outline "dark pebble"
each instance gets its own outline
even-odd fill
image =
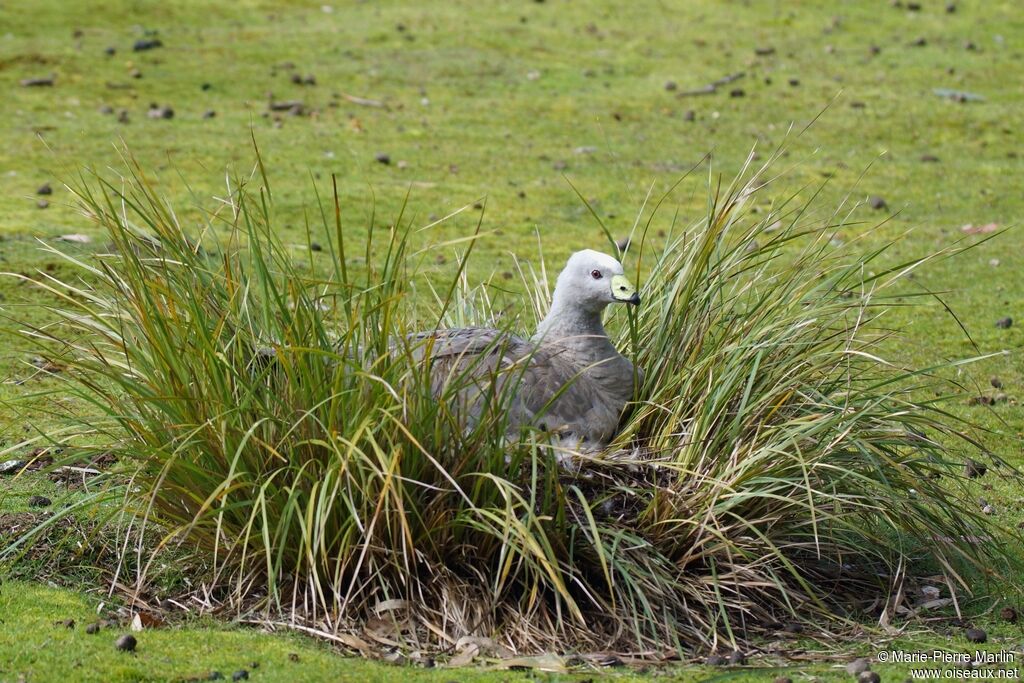
[[[768,56],[774,54],[776,48],[769,46],[764,46],[762,47],[755,47],[754,51],[756,55],[761,56]]]
[[[879,196],[871,196],[868,201],[870,207],[875,210],[884,210],[888,208],[887,201],[886,203],[885,199]]]
[[[993,388],[999,389],[1003,389],[1003,383],[999,377],[993,377],[990,379],[990,383]]]
[[[268,108],[272,111],[279,111],[292,112],[296,110],[302,112],[305,108],[303,102],[298,100],[285,100],[281,101],[272,101],[268,104]]]
[[[321,252],[323,249],[322,245],[317,242],[312,242],[310,245],[310,249],[314,252]]]
[[[202,116],[203,119],[211,119],[216,117],[216,112],[213,110],[206,110]]]
[[[730,91],[730,97],[736,98],[745,96],[745,91],[741,88],[737,88]]]
[[[147,114],[149,118],[156,119],[170,119],[174,117],[174,109],[168,106],[151,106]]]
[[[1011,327],[1013,323],[1012,317],[1005,317],[998,320],[995,324],[996,327],[1000,329],[1007,329]]]
[[[50,203],[46,200],[40,199],[42,200],[37,201],[37,205],[36,203],[37,208],[41,209],[45,209],[49,207]]]
[[[134,79],[142,79],[142,73],[138,68],[134,68],[129,72],[129,76]]]
[[[55,621],[55,625],[61,626],[68,629],[74,629],[76,623],[74,619],[67,619],[56,622]]]
[[[37,189],[36,194],[41,195],[51,195],[53,191],[51,186],[49,183],[45,183]]]
[[[984,476],[987,471],[987,466],[983,463],[970,458],[965,462],[964,473],[967,478],[978,478]]]
[[[879,674],[875,672],[871,671],[865,671],[858,675],[857,679],[858,683],[880,683],[881,679]]]
[[[946,12],[951,14],[956,12],[957,7],[955,3],[948,3],[945,8]]]
[[[96,634],[101,630],[101,626],[99,622],[89,623],[85,629],[87,634]]]
[[[116,52],[116,48],[112,46],[107,46],[109,47],[105,48],[104,53],[108,56],[112,56],[117,53]]]
[[[673,91],[677,90],[678,86],[676,82],[670,80],[665,83],[664,88],[667,91]]]
[[[48,498],[44,496],[36,495],[32,495],[28,500],[28,505],[31,507],[47,507],[51,505],[52,501]]]
[[[110,115],[114,113],[114,108],[108,105],[102,105],[99,110],[100,113],[106,115]]]
[[[1018,619],[1018,614],[1016,610],[1012,607],[1004,607],[1000,612],[1000,618],[1007,622],[1012,624],[1017,623]]]
[[[695,111],[691,109],[684,112],[683,116],[683,120],[689,122],[695,121],[696,117]]]
[[[796,78],[792,78],[788,80],[788,84],[793,87],[796,87],[800,85],[800,80]]]
[[[55,78],[53,75],[48,77],[27,78],[21,80],[20,85],[24,87],[52,87],[55,83]]]
[[[211,671],[209,675],[207,680],[223,680],[225,676],[218,671]]]
[[[232,674],[232,681],[249,680],[249,675],[248,671],[244,669],[240,669]]]
[[[906,6],[909,11],[921,11],[921,4],[917,2],[909,2]]]
[[[207,91],[211,89],[212,85],[208,82],[205,82],[200,85],[202,91]]]
[[[965,632],[965,636],[971,643],[985,643],[987,640],[987,634],[984,630],[976,628],[968,628]]]
[[[385,153],[377,153],[374,158],[377,162],[385,165],[389,165],[391,163],[391,159],[389,155]]]
[[[135,651],[137,644],[136,638],[130,634],[126,634],[119,636],[115,642],[115,648],[120,651],[131,652]]]
[[[133,46],[133,51],[139,52],[153,49],[164,46],[160,39],[152,38],[150,39],[141,39],[136,41]]]
[[[927,41],[925,37],[920,37],[909,44],[915,47],[922,47],[927,45]]]

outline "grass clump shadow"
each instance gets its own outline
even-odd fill
[[[639,311],[611,316],[608,330],[645,373],[615,441],[602,455],[581,455],[571,472],[538,433],[509,441],[504,411],[516,382],[491,382],[488,408],[469,426],[458,414],[459,392],[475,380],[464,373],[439,388],[409,334],[457,323],[513,328],[518,319],[498,315],[487,290],[467,285],[465,255],[451,281],[433,288],[433,306],[414,295],[415,265],[405,218],[383,232],[370,225],[357,273],[335,199],[320,202],[321,225],[306,232],[325,246],[317,259],[295,260],[276,232],[272,198],[262,165],[191,232],[131,159],[123,184],[88,177],[76,189],[85,211],[107,232],[111,248],[91,259],[62,254],[83,276],[75,280],[43,274],[35,281],[58,299],[56,324],[22,331],[66,369],[56,379],[83,409],[60,415],[67,426],[43,437],[68,448],[66,461],[111,452],[121,465],[106,487],[74,507],[122,520],[121,558],[141,591],[156,560],[180,551],[201,559],[189,581],[211,609],[318,632],[362,651],[394,647],[451,652],[467,638],[487,637],[504,652],[615,650],[648,656],[734,645],[763,627],[795,619],[860,617],[881,599],[884,618],[900,605],[909,565],[942,571],[952,591],[966,588],[963,571],[989,572],[993,559],[1004,559],[997,532],[974,510],[950,445],[974,447],[936,400],[921,400],[934,372],[901,369],[880,356],[887,333],[877,322],[902,276],[928,259],[871,270],[885,249],[855,256],[829,246],[835,220],[810,218],[810,204],[784,200],[759,218],[747,210],[771,164],[710,193],[706,216],[682,227],[672,218],[657,249],[647,240],[657,209],[633,241],[637,272],[647,268]],[[530,300],[523,317],[540,319],[546,304],[546,271],[521,270]],[[31,541],[27,537],[2,552],[14,562]]]

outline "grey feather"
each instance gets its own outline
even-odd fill
[[[408,338],[416,358],[430,363],[432,389],[436,397],[447,396],[462,418],[473,424],[489,410],[501,410],[510,436],[527,426],[558,433],[590,448],[601,448],[615,435],[622,411],[634,392],[634,367],[611,344],[601,322],[601,313],[607,304],[618,301],[639,302],[630,285],[625,289],[621,265],[613,257],[586,250],[573,255],[558,278],[551,309],[531,341],[491,328],[464,328],[414,334]],[[620,291],[613,292],[613,281]]]

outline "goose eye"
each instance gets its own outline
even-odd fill
[[[595,269],[590,273],[593,279],[598,280],[602,278],[603,276],[600,270]]]

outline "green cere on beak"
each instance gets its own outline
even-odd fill
[[[611,278],[612,295],[615,300],[628,303],[634,305],[640,304],[640,298],[631,282],[624,275],[616,275]]]

